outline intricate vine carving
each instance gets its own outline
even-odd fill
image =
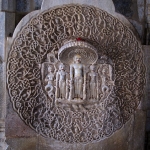
[[[130,29],[117,19],[106,12],[91,6],[73,5],[66,5],[58,8],[48,10],[39,14],[31,19],[22,29],[14,40],[8,59],[7,68],[7,83],[12,103],[14,108],[25,122],[27,124],[43,136],[53,138],[64,142],[75,143],[83,143],[99,141],[109,136],[117,130],[121,128],[129,119],[137,107],[142,96],[143,92],[145,74],[141,47]],[[87,50],[81,47],[72,52],[67,41],[74,40],[80,37],[83,42],[87,43]],[[75,78],[75,74],[76,64],[72,62],[73,58],[77,61],[81,60],[78,74],[81,74],[79,79]],[[61,50],[64,45],[68,47],[66,51]],[[77,89],[73,94],[71,94],[72,89]],[[78,91],[80,86],[82,91]]]

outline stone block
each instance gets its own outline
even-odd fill
[[[7,142],[9,146],[7,150],[37,150],[38,149],[37,146],[37,138],[35,137],[31,138],[27,138],[25,137],[23,138],[13,138],[7,139],[7,141],[5,142]]]
[[[16,0],[16,11],[19,12],[30,12],[34,10],[34,1],[32,0]]]
[[[132,1],[133,0],[121,0],[123,1],[117,0],[113,0],[115,6],[116,12],[120,13],[125,16],[129,18],[131,18],[133,16],[133,12],[131,8],[133,4]]]
[[[133,126],[130,127],[132,127],[130,133],[133,132],[133,135],[130,140],[131,140],[129,144],[130,149],[128,150],[144,150],[145,136],[145,128],[146,116],[146,112],[141,110],[137,110],[135,113],[134,117],[133,118]]]
[[[146,123],[146,132],[150,132],[150,118],[147,118]]]
[[[141,38],[143,34],[143,25],[140,23],[134,20],[132,20],[130,19],[131,24],[132,24],[138,33]]]
[[[150,118],[150,110],[148,110],[147,113],[147,117]]]
[[[145,93],[144,97],[145,95],[145,97],[143,101],[143,109],[148,110],[146,109],[150,109],[150,100],[149,102],[150,98],[150,91],[149,93],[150,89],[150,85],[149,87],[150,83],[150,65],[149,67],[150,61],[150,52],[149,54],[150,50],[150,46],[143,46],[144,60],[145,65],[146,69],[146,76],[145,74],[146,78]]]
[[[0,84],[1,82],[0,87],[0,105],[1,107],[0,112],[1,116],[0,114],[0,119],[4,119],[5,115],[5,99],[4,101],[5,94],[4,96],[5,90],[5,80],[6,82],[5,78],[6,80],[5,75],[6,77],[5,72],[5,60],[4,62],[5,56],[5,14],[4,12],[0,12],[0,25],[1,23],[0,28]]]
[[[0,9],[1,11],[5,11],[14,12],[16,8],[16,0],[1,0],[0,3]]]
[[[147,14],[150,14],[150,3],[147,7]]]
[[[144,5],[138,5],[138,13],[139,21],[141,22],[144,18],[144,14],[145,8],[144,10]]]
[[[44,0],[34,0],[35,11],[36,10],[41,8],[42,2]]]
[[[147,4],[150,4],[150,0],[147,0]]]
[[[52,0],[43,0],[42,6],[41,9],[44,10],[45,10],[52,7],[56,6],[60,6],[66,4],[74,4],[72,3],[77,4],[81,4],[92,5],[98,8],[100,8],[106,11],[111,12],[115,12],[115,8],[113,3],[112,0],[104,0],[106,1],[102,0],[92,0],[94,1],[88,0],[54,0],[56,1]]]
[[[6,29],[6,37],[11,37],[13,34],[15,27],[15,13],[8,13],[7,11],[6,16],[6,27],[5,25]]]
[[[4,58],[4,54],[5,42],[5,16],[6,16],[5,12],[0,12],[0,52],[1,60],[2,62]]]
[[[148,14],[147,17],[147,22],[150,23],[150,14]]]

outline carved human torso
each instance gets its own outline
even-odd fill
[[[59,71],[58,70],[59,77],[59,81],[63,81],[62,82],[66,80],[66,72],[63,70]]]
[[[71,67],[73,68],[74,78],[82,78],[83,76],[83,65],[81,64],[72,64]]]
[[[54,77],[54,75],[51,71],[47,76],[45,80],[46,82],[47,80],[48,84],[52,84]]]
[[[96,83],[96,81],[97,73],[93,72],[91,72],[89,73],[90,79],[91,84],[92,83]]]

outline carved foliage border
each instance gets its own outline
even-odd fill
[[[117,130],[121,128],[124,123],[129,120],[130,116],[134,112],[138,105],[143,93],[144,81],[145,78],[142,52],[141,47],[136,38],[130,29],[117,19],[104,11],[91,6],[77,5],[66,5],[55,9],[51,9],[41,13],[34,17],[24,26],[15,39],[8,57],[7,70],[7,83],[12,103],[14,108],[22,119],[31,127],[43,136],[52,138],[66,142],[75,143],[83,143],[99,141],[109,136]],[[98,49],[99,55],[107,55],[114,62],[115,85],[114,92],[108,100],[103,103],[105,110],[100,110],[98,107],[92,106],[88,112],[76,112],[69,110],[67,111],[62,108],[55,107],[52,101],[49,100],[43,90],[41,80],[41,74],[39,66],[45,60],[47,53],[51,52],[58,53],[58,49],[63,45],[64,41],[69,40],[72,38],[77,38],[80,37],[93,45]]]

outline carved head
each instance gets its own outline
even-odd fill
[[[81,63],[81,56],[77,54],[76,54],[73,59],[75,63]]]
[[[107,63],[108,61],[108,57],[106,55],[102,55],[104,56],[101,56],[101,62],[103,63]]]
[[[50,64],[48,67],[48,72],[53,72],[53,68]]]
[[[65,68],[65,66],[62,62],[59,66],[59,70],[64,70]]]
[[[91,65],[90,68],[91,71],[95,71],[96,67],[95,65]]]
[[[106,69],[104,67],[102,70],[102,74],[105,74],[106,73]]]

